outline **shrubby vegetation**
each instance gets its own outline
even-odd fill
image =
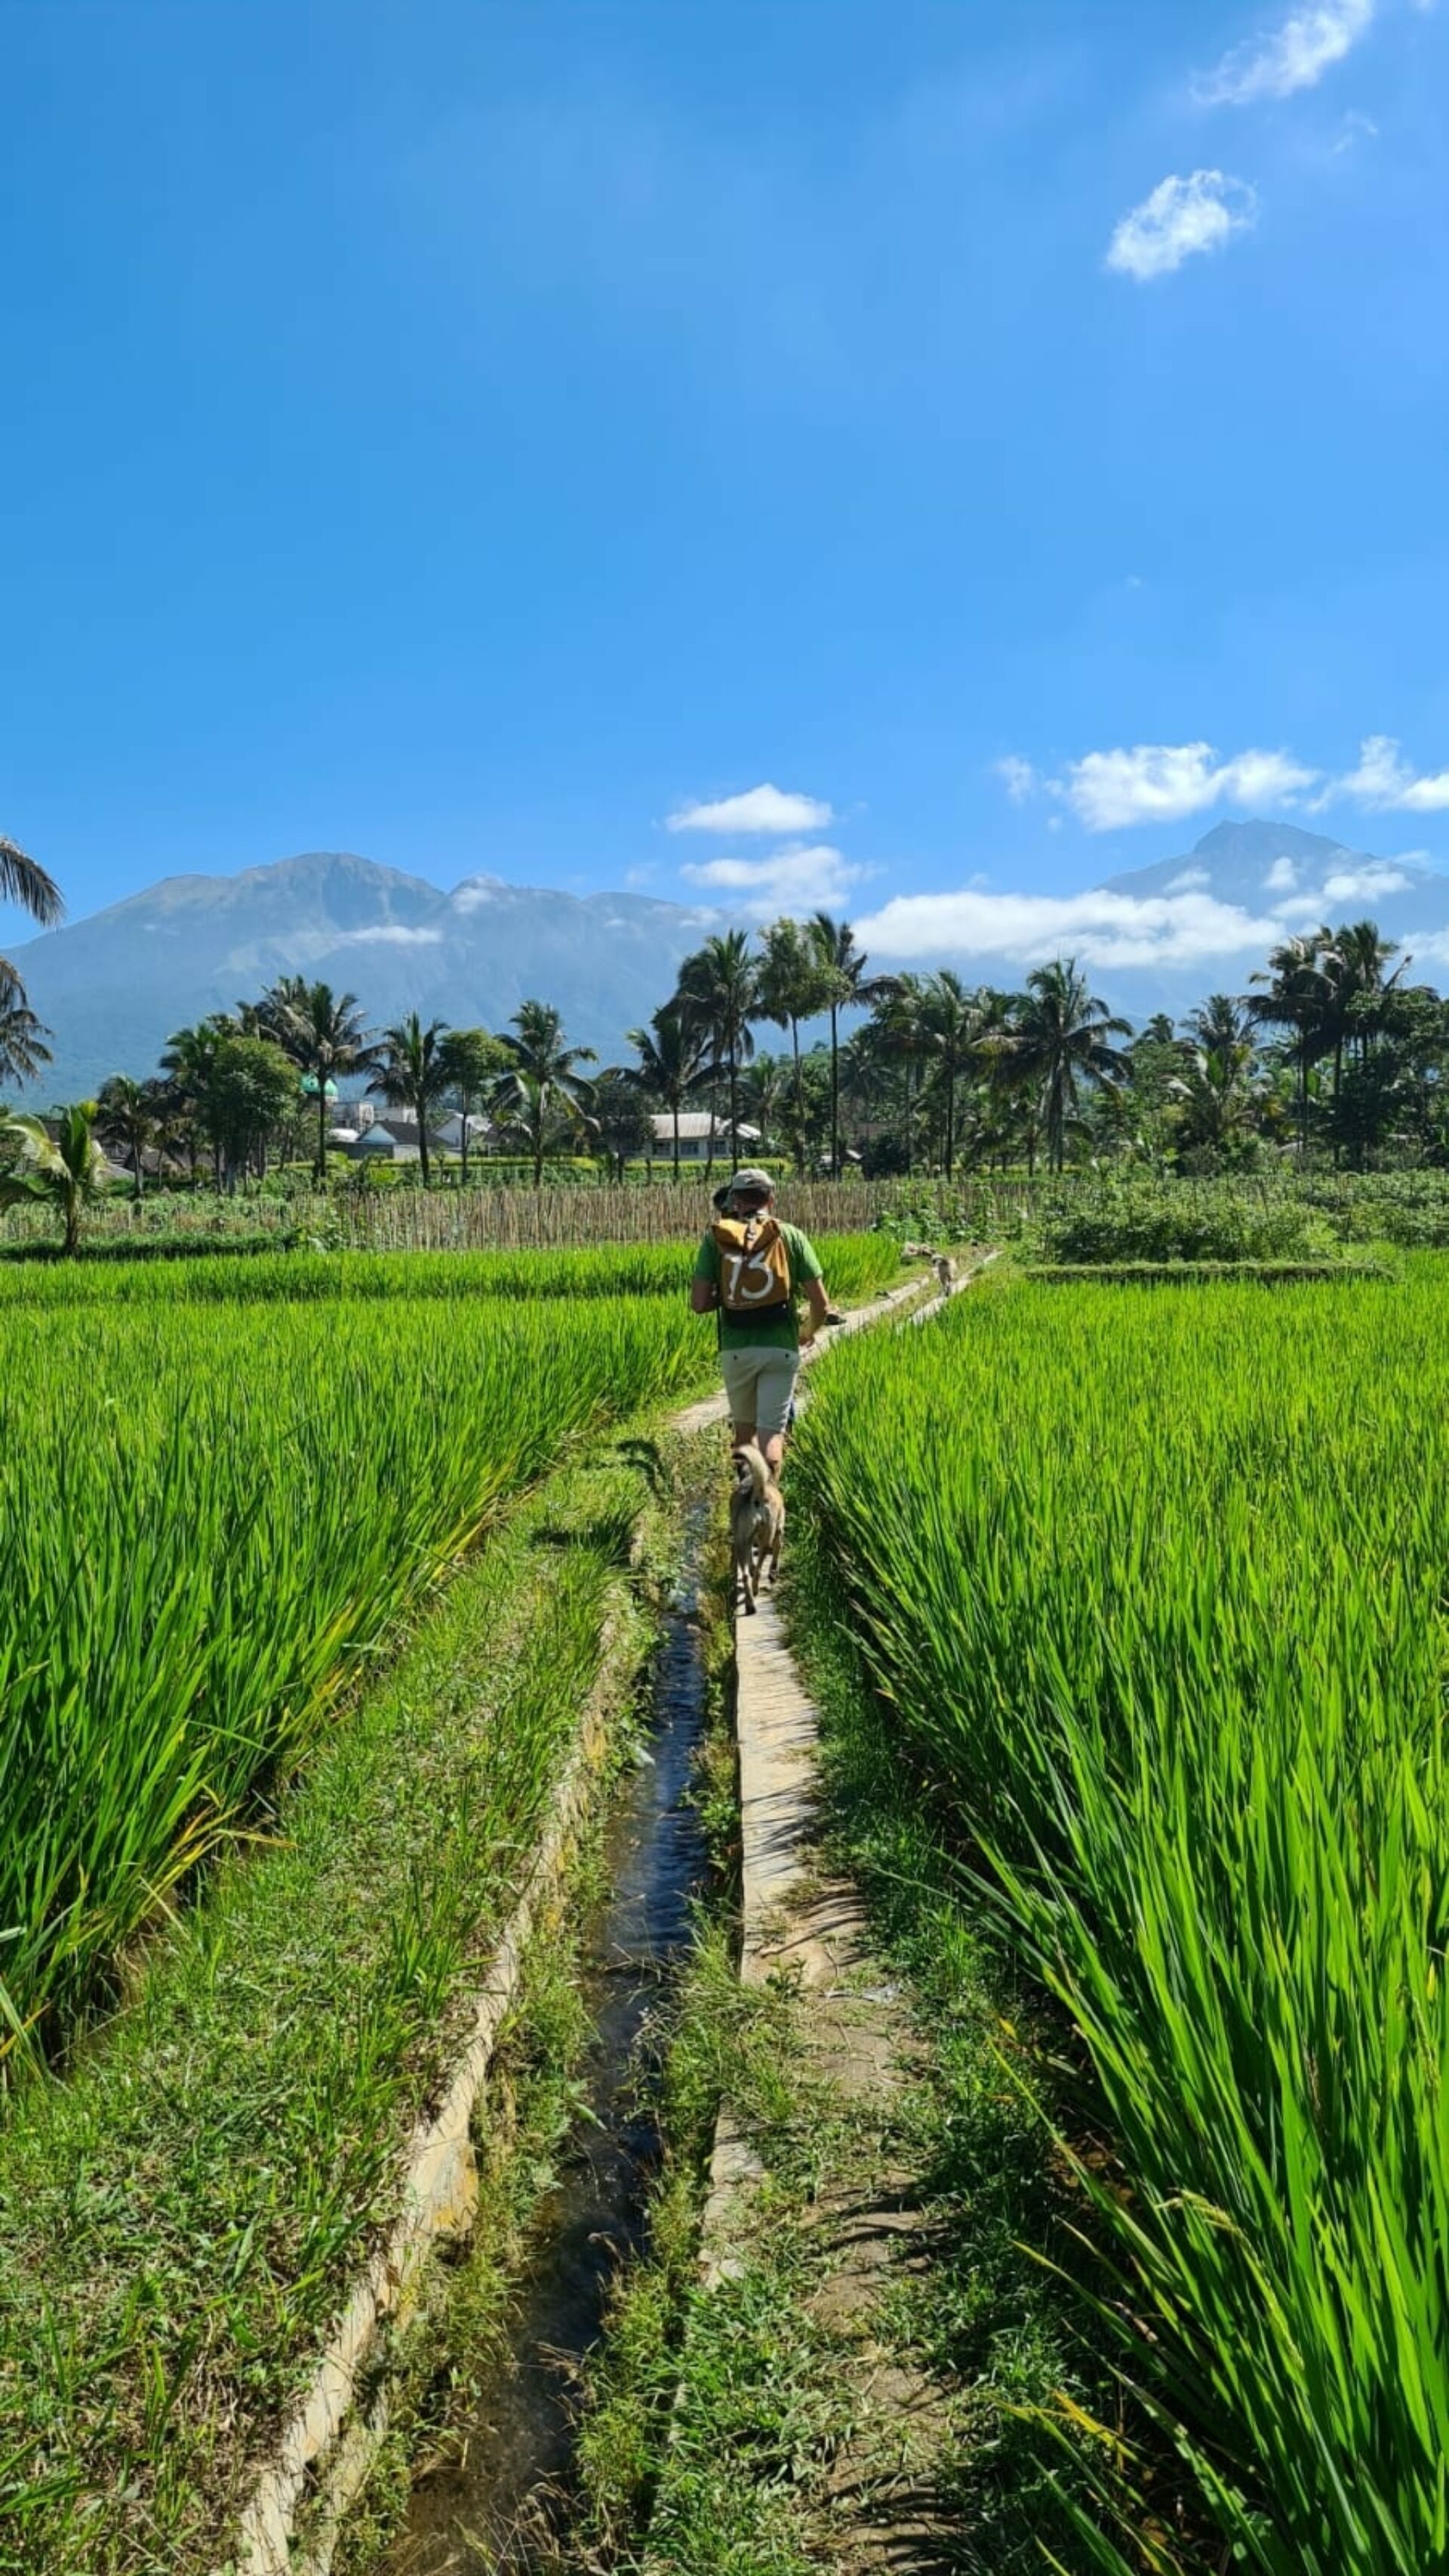
[[[1146,1174],[1094,1175],[1050,1197],[1032,1228],[1043,1259],[1065,1263],[1201,1261],[1304,1261],[1331,1255],[1341,1237],[1330,1213],[1307,1204],[1297,1193],[1258,1191],[1226,1181],[1208,1183],[1184,1181],[1168,1186]]]

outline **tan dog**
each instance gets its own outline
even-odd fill
[[[933,1265],[942,1296],[949,1296],[955,1284],[957,1276],[957,1266],[954,1259],[942,1252],[933,1256]]]
[[[785,1513],[783,1498],[759,1448],[753,1442],[734,1451],[735,1484],[729,1509],[733,1561],[748,1615],[754,1613],[758,1588],[767,1568],[772,1584],[777,1574]]]

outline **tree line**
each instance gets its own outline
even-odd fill
[[[12,1117],[3,1131],[21,1186],[39,1189],[56,1157],[103,1172],[102,1145],[128,1165],[140,1192],[146,1168],[209,1165],[218,1187],[298,1155],[310,1125],[315,1173],[324,1180],[341,1084],[359,1084],[416,1123],[421,1182],[431,1183],[433,1138],[444,1113],[459,1113],[464,1181],[476,1125],[529,1164],[537,1184],[550,1157],[585,1150],[618,1167],[655,1156],[654,1112],[669,1120],[676,1173],[683,1112],[703,1107],[733,1160],[748,1129],[752,1151],[781,1155],[801,1171],[840,1174],[848,1162],[874,1174],[1062,1168],[1072,1154],[1131,1156],[1194,1172],[1243,1166],[1265,1149],[1322,1145],[1359,1166],[1397,1148],[1416,1159],[1449,1157],[1449,1010],[1434,990],[1404,982],[1408,964],[1371,921],[1307,932],[1276,947],[1243,996],[1213,995],[1178,1024],[1160,1014],[1136,1032],[1095,993],[1075,959],[1053,960],[1028,973],[1019,991],[967,984],[955,971],[874,973],[849,924],[823,912],[710,936],[680,966],[673,995],[627,1039],[629,1061],[595,1071],[594,1051],[572,1043],[553,1005],[525,1000],[502,1034],[411,1016],[386,1030],[371,1029],[355,996],[295,975],[172,1036],[155,1077],[112,1076],[95,1102],[57,1111],[49,1123]],[[0,1079],[34,1079],[50,1055],[15,968],[0,958]],[[59,917],[59,890],[14,844],[0,840],[0,892],[47,922]],[[789,1041],[780,1053],[759,1044],[768,1027]],[[801,1031],[823,1023],[828,1036],[807,1049]]]

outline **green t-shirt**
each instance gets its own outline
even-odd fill
[[[722,1349],[759,1348],[799,1349],[799,1330],[795,1301],[804,1284],[823,1279],[822,1265],[807,1237],[799,1228],[777,1221],[786,1248],[790,1279],[790,1302],[764,1314],[733,1314],[722,1308],[718,1310],[719,1340]],[[718,1286],[721,1273],[721,1254],[712,1232],[703,1239],[695,1265],[694,1277]]]

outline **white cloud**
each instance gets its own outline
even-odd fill
[[[466,916],[494,901],[504,886],[505,880],[486,874],[480,874],[462,883],[455,889],[450,899],[453,911]]]
[[[796,833],[817,830],[834,820],[830,804],[801,794],[781,791],[767,782],[747,792],[713,802],[699,803],[678,809],[667,818],[667,828],[672,832],[691,830],[715,833]]]
[[[1281,855],[1273,861],[1263,880],[1264,889],[1271,892],[1290,893],[1297,883],[1297,867],[1292,858],[1286,855]]]
[[[1316,84],[1367,33],[1375,13],[1375,0],[1308,0],[1308,4],[1295,9],[1274,32],[1238,45],[1223,58],[1214,71],[1194,82],[1194,94],[1201,105],[1244,105],[1267,99],[1280,99]]]
[[[1068,766],[1065,781],[1053,783],[1089,831],[1106,831],[1140,823],[1177,821],[1226,799],[1256,806],[1287,803],[1319,776],[1283,751],[1248,750],[1221,761],[1210,744],[1202,741],[1179,745],[1146,745],[1090,753]]]
[[[1115,226],[1106,256],[1106,267],[1143,282],[1174,272],[1191,255],[1219,250],[1236,234],[1250,228],[1256,220],[1258,200],[1253,187],[1216,169],[1194,171],[1189,177],[1168,176]]]
[[[1401,870],[1385,862],[1371,862],[1361,867],[1332,872],[1325,878],[1321,891],[1324,901],[1333,906],[1362,901],[1370,901],[1408,889],[1413,880]]]
[[[839,850],[828,845],[792,844],[758,858],[724,857],[685,866],[681,873],[693,884],[736,897],[730,908],[766,920],[783,912],[831,909],[867,871],[847,861]]]
[[[1211,743],[1146,744],[1089,752],[1053,778],[1014,754],[993,764],[1015,803],[1039,792],[1067,809],[1091,832],[1107,832],[1141,824],[1177,822],[1226,802],[1259,810],[1298,805],[1312,815],[1347,799],[1370,810],[1428,814],[1449,810],[1449,767],[1422,773],[1411,767],[1394,737],[1373,734],[1362,740],[1356,768],[1332,775],[1306,765],[1287,749],[1252,748],[1221,758]],[[1289,893],[1297,881],[1293,861],[1280,856],[1262,881],[1269,894]]]
[[[877,914],[856,922],[857,935],[873,957],[899,962],[955,954],[1025,966],[1068,952],[1096,968],[1195,967],[1263,952],[1281,935],[1282,923],[1271,915],[1259,918],[1198,891],[1143,899],[1104,888],[1065,898],[1020,894],[992,894],[965,889],[956,892],[892,898]]]
[[[1362,741],[1357,769],[1328,783],[1317,802],[1317,807],[1346,796],[1374,810],[1426,812],[1449,809],[1449,768],[1432,774],[1416,774],[1403,758],[1397,739],[1375,734]]]
[[[402,925],[385,924],[368,927],[342,935],[350,944],[409,946],[426,946],[440,943],[443,934],[436,928],[413,928]]]
[[[1013,754],[1004,756],[993,764],[996,774],[1002,779],[1011,802],[1018,804],[1026,802],[1034,792],[1038,783],[1035,770],[1030,762]]]
[[[1176,894],[1207,886],[1211,883],[1210,871],[1200,868],[1191,867],[1182,871],[1171,880],[1166,890],[1168,894]]]
[[[1417,966],[1449,962],[1449,928],[1435,930],[1409,931],[1401,943],[1408,958]]]

